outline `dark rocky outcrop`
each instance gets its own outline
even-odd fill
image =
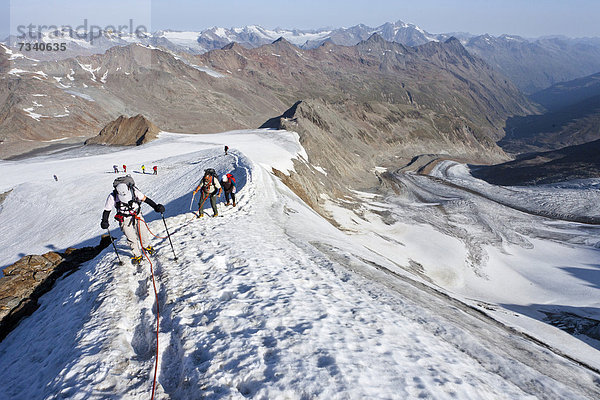
[[[529,96],[530,99],[541,105],[549,111],[556,111],[581,102],[594,97],[600,96],[600,72],[585,77],[557,84],[546,89],[535,93]]]
[[[508,119],[506,123],[506,135],[498,144],[509,153],[518,154],[550,151],[594,141],[600,139],[600,74],[595,74],[590,76],[555,85],[548,89],[529,96],[547,109],[546,113],[540,115],[516,116]]]
[[[96,137],[88,139],[84,144],[128,145],[140,145],[151,141],[157,138],[160,129],[139,113],[134,117],[128,118],[123,115],[106,125]]]
[[[7,267],[3,270],[4,276],[0,280],[0,340],[4,339],[8,333],[14,329],[21,319],[32,314],[39,307],[38,299],[52,288],[56,280],[64,274],[78,268],[80,264],[94,258],[111,243],[109,235],[102,235],[99,246],[80,248],[81,249],[69,248],[63,253],[49,252],[43,255],[27,255],[12,265]]]
[[[506,125],[507,135],[497,143],[508,153],[519,154],[534,152],[552,151],[569,146],[578,145],[600,139],[600,95],[556,111],[551,111],[542,115],[534,115],[523,117],[513,117],[508,119]]]
[[[493,184],[502,185],[522,185],[545,184],[577,179],[600,178],[600,139],[592,142],[567,147],[553,151],[535,153],[521,157],[516,160],[498,165],[477,167],[472,168],[472,175]]]
[[[285,120],[294,120],[296,123],[295,117],[297,108],[303,101],[297,101],[294,105],[287,110],[281,115],[277,117],[272,118],[267,121],[260,126],[259,129],[285,129]]]

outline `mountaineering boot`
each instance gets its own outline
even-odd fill
[[[225,202],[225,206],[229,206],[230,204],[229,200],[226,204]]]
[[[202,213],[201,213],[196,217],[201,218],[205,215]]]
[[[132,265],[140,265],[143,259],[142,255],[137,257],[132,257],[131,259]]]
[[[236,202],[234,201],[232,205],[234,206],[232,207],[236,207]]]
[[[144,250],[150,255],[154,255],[155,253],[155,251],[153,247],[151,246],[147,246],[149,247],[145,247]]]
[[[213,217],[219,217],[217,216],[219,215],[217,211],[216,213],[214,213]]]

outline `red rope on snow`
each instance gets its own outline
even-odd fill
[[[161,239],[167,239],[167,237],[163,237],[155,235],[150,229],[146,221],[140,218],[138,218],[142,221],[143,221],[149,233],[156,238]],[[140,238],[140,244],[141,242],[141,236]]]
[[[153,400],[155,395],[158,362],[159,348],[159,319],[160,321],[158,296],[156,287],[155,278],[153,271],[153,265],[143,245],[142,240],[139,221],[141,220],[148,226],[146,222],[143,219],[136,215],[135,217],[138,222],[137,224],[138,236],[140,241],[140,245],[143,253],[150,265],[150,268],[155,297],[157,315],[156,322],[156,351],[154,373],[152,392],[151,400]],[[152,232],[148,228],[148,231]]]

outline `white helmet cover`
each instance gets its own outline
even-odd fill
[[[120,202],[126,203],[132,200],[132,195],[131,191],[126,184],[122,183],[119,183],[116,188],[119,199]]]
[[[225,182],[229,181],[228,180],[228,179],[227,175],[223,175],[222,177],[222,181]]]

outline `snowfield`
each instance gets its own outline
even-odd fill
[[[458,256],[427,248],[426,237],[442,240],[443,234],[423,225],[414,227],[414,238],[403,243],[391,230],[387,239],[376,240],[375,228],[362,234],[344,234],[314,212],[272,174],[272,167],[288,173],[293,170],[292,158],[308,159],[294,132],[256,130],[210,135],[181,135],[162,132],[159,139],[147,145],[107,153],[107,148],[83,148],[17,162],[0,162],[0,193],[12,190],[0,206],[0,223],[6,233],[0,237],[0,266],[7,266],[24,253],[40,253],[69,246],[96,244],[102,231],[99,226],[104,201],[112,188],[112,166],[126,164],[141,191],[166,207],[166,220],[178,258],[175,262],[168,240],[152,239],[158,255],[151,257],[158,288],[158,302],[154,296],[148,260],[139,269],[127,262],[119,266],[112,247],[57,282],[53,290],[40,299],[41,307],[0,343],[0,398],[51,399],[150,398],[154,370],[157,308],[160,313],[160,324],[156,399],[313,399],[403,399],[414,398],[457,399],[591,399],[600,397],[600,374],[514,330],[508,328],[452,297],[438,286],[400,268],[394,257],[411,257],[426,262],[425,268],[460,260],[466,252],[459,239],[445,236],[446,244],[459,251]],[[207,167],[235,174],[238,188],[238,207],[224,207],[216,219],[208,209],[201,220],[189,212],[192,190]],[[570,356],[598,369],[600,357],[596,348],[548,325],[549,332],[567,341]],[[160,236],[166,234],[162,219],[148,208],[144,208],[151,231]],[[111,226],[121,258],[129,258],[129,247],[111,219]],[[158,166],[158,176],[139,173],[141,164]],[[377,198],[368,198],[368,207],[376,207]],[[230,147],[230,155],[222,153],[225,143]],[[589,294],[598,301],[598,287]]]

